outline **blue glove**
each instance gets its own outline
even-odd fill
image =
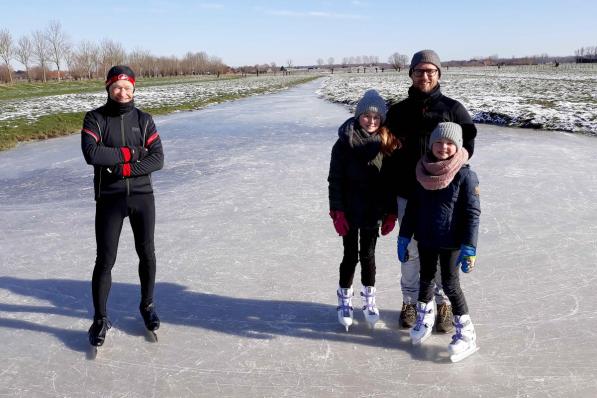
[[[407,248],[411,240],[412,239],[400,236],[399,235],[397,242],[397,252],[398,258],[401,263],[405,263],[408,261],[409,257],[409,253]]]
[[[476,256],[476,248],[472,246],[466,245],[461,245],[460,252],[457,262],[460,265],[462,272],[467,273],[471,272],[475,266]]]

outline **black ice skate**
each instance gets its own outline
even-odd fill
[[[95,347],[99,347],[103,345],[107,331],[111,328],[111,324],[109,320],[105,317],[99,319],[95,319],[88,332],[89,341],[91,345]]]
[[[157,342],[157,336],[155,331],[159,329],[160,325],[160,321],[155,309],[153,302],[144,307],[140,306],[140,311],[146,328],[151,335],[150,337]]]

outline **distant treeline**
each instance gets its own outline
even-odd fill
[[[105,39],[98,43],[86,40],[73,43],[58,21],[52,21],[45,29],[26,34],[15,40],[7,29],[0,28],[0,59],[4,62],[0,69],[0,81],[11,83],[14,77],[27,79],[29,81],[41,81],[45,82],[49,79],[93,79],[105,77],[107,70],[113,65],[126,63],[131,66],[139,77],[155,77],[226,73],[229,69],[219,57],[210,56],[204,52],[188,52],[182,59],[174,56],[166,57],[153,56],[149,51],[136,49],[128,53],[121,44],[111,39]],[[24,71],[15,72],[13,66],[15,61],[24,66]]]

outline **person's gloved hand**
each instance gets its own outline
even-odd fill
[[[397,250],[398,258],[401,263],[406,263],[409,259],[409,253],[407,248],[411,240],[412,239],[400,236],[399,235],[397,242]]]
[[[385,236],[386,235],[390,233],[394,228],[396,223],[397,216],[394,214],[387,214],[384,219],[381,228],[381,234]]]
[[[347,220],[343,211],[337,211],[331,210],[329,214],[333,221],[334,227],[337,233],[341,236],[347,236],[349,229],[349,225]]]
[[[115,176],[119,178],[122,178],[129,177],[131,172],[131,168],[129,163],[124,163],[126,164],[118,164],[114,166],[107,168],[107,171]]]
[[[460,265],[462,272],[467,273],[471,272],[474,268],[476,259],[476,248],[472,246],[466,245],[461,245],[460,252],[457,262]]]
[[[125,163],[135,163],[142,160],[146,156],[148,152],[147,148],[140,146],[131,146],[127,147],[120,147]]]

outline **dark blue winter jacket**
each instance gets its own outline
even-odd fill
[[[477,242],[480,213],[479,182],[476,174],[468,165],[464,165],[447,187],[439,190],[426,190],[418,182],[412,197],[408,201],[404,217],[400,228],[399,235],[411,239],[413,235],[420,245],[431,248],[459,249],[462,244],[477,247]]]

